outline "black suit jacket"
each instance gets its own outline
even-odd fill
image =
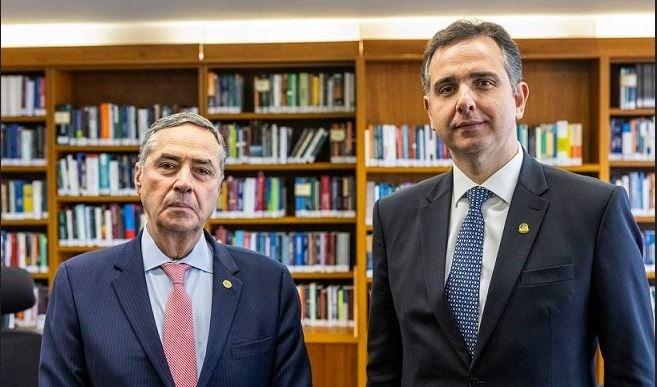
[[[368,343],[369,359],[367,367],[368,385],[441,386],[486,384],[484,386],[594,386],[593,359],[598,338],[605,360],[605,385],[610,386],[654,386],[654,335],[648,285],[641,254],[642,237],[630,211],[626,194],[621,188],[540,164],[526,153],[509,210],[483,313],[476,350],[471,360],[444,296],[445,261],[452,191],[452,172],[437,176],[380,200],[375,204],[373,246],[374,274],[371,297]],[[528,234],[517,231],[521,222],[530,225]]]
[[[85,254],[68,260],[59,266],[47,313],[42,346],[39,379],[39,386],[173,386],[173,382],[154,320],[144,273],[140,234],[138,238],[118,246]],[[310,365],[301,329],[299,298],[291,276],[285,266],[269,258],[244,249],[218,244],[206,233],[206,239],[213,249],[213,286],[210,328],[205,358],[197,386],[311,386]],[[229,289],[223,285],[225,279],[233,285]]]

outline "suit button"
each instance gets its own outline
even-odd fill
[[[481,381],[479,379],[475,378],[469,378],[467,381],[467,386],[470,387],[476,387],[480,385],[481,383]]]

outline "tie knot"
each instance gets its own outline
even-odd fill
[[[470,208],[476,209],[480,209],[484,202],[490,198],[493,194],[491,191],[481,186],[475,186],[467,191],[467,195],[470,206]]]
[[[173,284],[182,284],[184,280],[184,276],[185,272],[189,269],[190,265],[183,263],[178,264],[176,263],[165,263],[161,265],[162,268],[170,279]]]

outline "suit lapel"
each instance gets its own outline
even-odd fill
[[[141,233],[139,237],[127,243],[114,266],[118,276],[111,282],[115,293],[140,343],[164,384],[173,386],[173,381],[171,377],[155,322],[150,301],[144,272],[143,259],[141,253]]]
[[[225,247],[219,244],[206,232],[205,237],[211,245],[213,250],[213,281],[212,304],[209,334],[205,358],[197,386],[201,387],[207,385],[218,360],[223,351],[239,301],[243,284],[241,280],[236,276],[239,270],[235,262]]]
[[[480,327],[477,345],[473,359],[472,366],[477,361],[498,322],[508,300],[511,295],[527,259],[531,248],[538,233],[548,206],[549,202],[540,196],[548,189],[542,167],[529,155],[525,151],[518,183],[515,189],[507,217],[489,289]],[[529,227],[529,231],[525,233],[518,232],[521,223],[526,223]]]
[[[444,297],[446,252],[449,228],[452,193],[452,172],[438,176],[436,185],[420,208],[422,235],[420,239],[421,253],[425,285],[435,318],[451,344],[459,355],[464,364],[469,364],[469,356],[463,339],[454,320]]]

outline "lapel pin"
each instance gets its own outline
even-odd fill
[[[232,288],[232,284],[231,281],[227,280],[223,280],[223,286],[228,289]]]
[[[518,227],[518,232],[522,234],[524,234],[528,233],[530,229],[529,230],[529,225],[526,223],[521,223]]]

